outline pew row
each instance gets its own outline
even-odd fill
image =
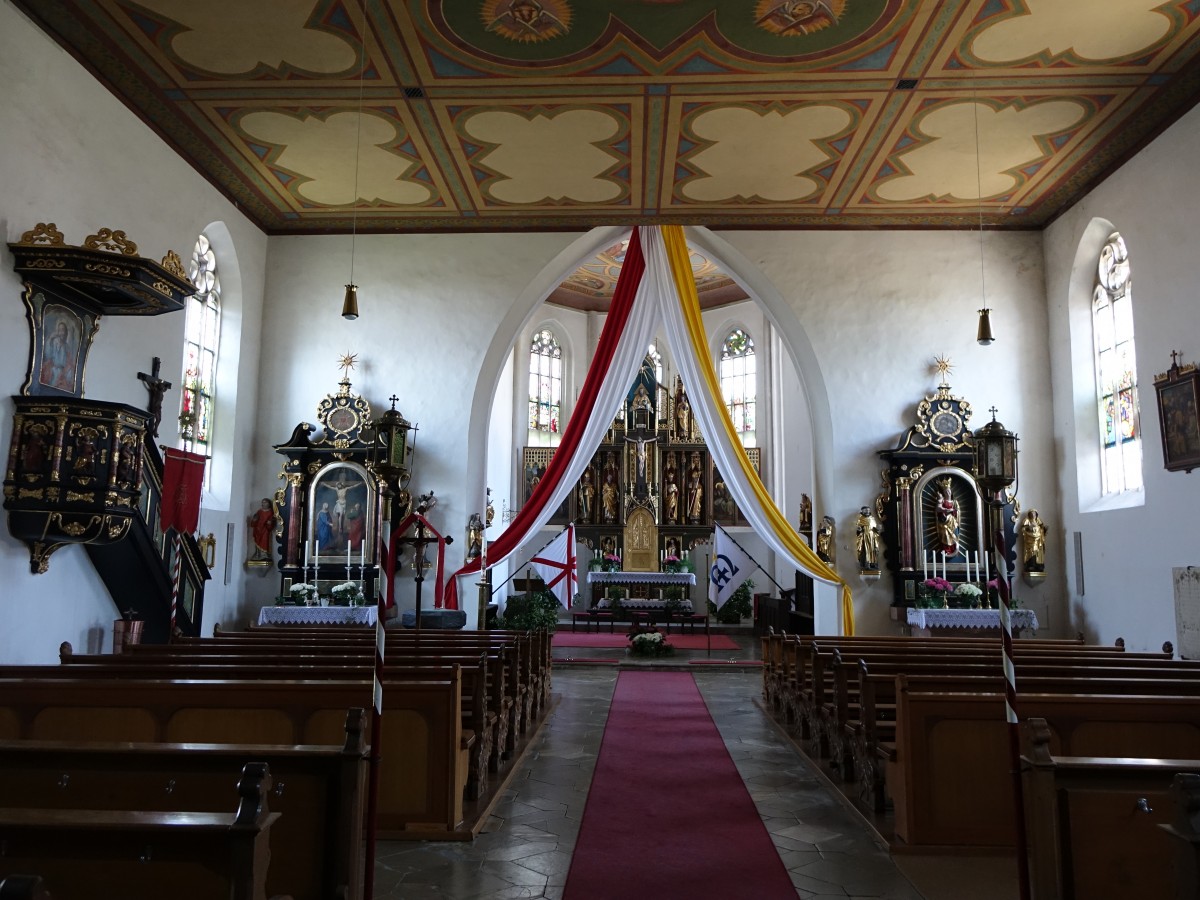
[[[247,762],[236,785],[239,800],[235,812],[148,812],[136,810],[52,809],[16,807],[0,807],[0,874],[9,875],[41,870],[45,888],[59,900],[104,900],[118,896],[126,900],[157,900],[168,895],[174,900],[210,900],[216,896],[236,900],[267,900],[266,886],[272,829],[281,815],[268,809],[267,795],[273,783],[266,763]]]
[[[371,700],[371,682],[282,680],[243,681],[48,677],[32,680],[0,678],[0,740],[108,741],[190,743],[340,744],[346,711]],[[380,837],[399,839],[472,839],[473,833],[463,824],[463,799],[470,755],[461,724],[462,677],[457,667],[452,678],[385,682],[377,820]]]
[[[1069,756],[1053,753],[1054,735],[1047,721],[1035,717],[1022,724],[1022,779],[1024,787],[1030,870],[1030,883],[1033,900],[1175,900],[1181,872],[1175,871],[1176,842],[1163,826],[1173,824],[1176,815],[1170,796],[1172,784],[1178,773],[1200,773],[1200,759]]]
[[[363,736],[363,710],[354,709],[348,714],[344,746],[236,744],[82,742],[30,740],[0,741],[0,796],[6,806],[48,809],[103,810],[131,809],[155,813],[224,811],[226,791],[247,759],[267,763],[273,779],[272,808],[282,816],[272,829],[272,862],[265,885],[270,895],[288,895],[298,900],[350,900],[361,896],[360,872],[366,797],[367,760]]]
[[[1013,848],[1015,841],[1015,809],[1012,787],[1012,769],[1002,693],[959,693],[911,690],[902,686],[896,702],[896,757],[887,764],[887,783],[893,799],[895,835],[908,848],[963,847]],[[1200,705],[1194,697],[1162,695],[1053,695],[1023,693],[1018,700],[1020,716],[1042,718],[1049,724],[1056,753],[1074,756],[1156,756],[1166,758],[1200,758]]]

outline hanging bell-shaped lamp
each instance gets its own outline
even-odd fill
[[[981,345],[986,346],[992,344],[995,339],[990,319],[990,308],[983,308],[979,310],[979,319],[977,333],[977,342]]]
[[[343,307],[341,315],[344,319],[351,320],[357,320],[359,313],[357,295],[357,286],[353,284],[347,284],[345,287],[345,293]]]

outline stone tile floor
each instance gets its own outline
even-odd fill
[[[381,900],[561,898],[607,716],[618,668],[576,666],[554,670],[555,708],[475,842],[435,843],[382,842],[378,847],[375,896]],[[760,672],[717,667],[691,667],[716,723],[794,882],[798,897],[813,900],[876,898],[895,900],[953,897],[942,889],[919,892],[892,859],[873,831],[843,805],[804,756],[781,734],[754,701],[760,692]],[[932,884],[938,881],[938,867],[927,865],[920,874]],[[956,896],[980,897],[973,889]]]

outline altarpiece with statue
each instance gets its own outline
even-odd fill
[[[551,524],[575,523],[576,536],[599,557],[617,557],[621,569],[631,572],[654,572],[673,559],[680,560],[698,544],[710,541],[714,524],[733,526],[746,524],[709,452],[692,412],[691,403],[678,375],[671,386],[658,382],[653,360],[647,356],[628,391],[623,405],[568,500],[553,515]],[[522,502],[527,502],[553,456],[554,448],[524,447]],[[760,449],[746,448],[752,465],[761,473]]]

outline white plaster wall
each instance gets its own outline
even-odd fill
[[[0,105],[0,131],[6,144],[0,158],[0,222],[7,241],[14,241],[40,221],[54,222],[72,245],[102,227],[123,229],[144,256],[159,259],[171,248],[187,260],[198,233],[217,222],[236,251],[236,262],[218,248],[228,287],[222,398],[231,401],[220,421],[227,460],[252,457],[251,428],[256,410],[257,355],[266,237],[76,63],[8,3],[0,3],[0,76],[7,87]],[[60,641],[106,653],[111,647],[111,626],[118,613],[81,547],[66,547],[53,554],[47,574],[30,575],[27,549],[2,528],[0,532],[0,598],[30,613],[14,616],[8,606],[0,636],[0,663],[56,663]],[[177,384],[165,397],[161,445],[167,446],[179,397],[183,314],[152,317],[104,317],[101,322],[86,369],[86,397],[145,407],[147,395],[135,373],[148,370],[153,356],[162,357],[162,375]],[[0,354],[0,383],[7,386],[0,402],[0,443],[7,451],[11,437],[13,404],[7,396],[20,390],[28,363],[28,330],[10,252],[0,250],[0,327],[6,353]],[[219,536],[218,561],[224,560],[224,521],[240,522],[235,559],[245,559],[246,487],[243,470],[225,466],[219,496],[210,499],[201,523]],[[206,624],[239,612],[245,577],[236,565],[231,585],[225,585],[220,564],[206,594]]]
[[[1184,362],[1200,362],[1195,265],[1192,243],[1200,224],[1200,211],[1193,199],[1200,191],[1200,174],[1191,163],[1200,140],[1200,109],[1194,109],[1050,226],[1044,233],[1053,390],[1056,398],[1053,427],[1061,452],[1056,462],[1062,493],[1063,531],[1081,533],[1085,594],[1075,590],[1073,540],[1068,540],[1070,627],[1104,643],[1123,635],[1130,650],[1158,649],[1166,639],[1177,644],[1170,568],[1200,564],[1200,546],[1193,523],[1200,500],[1200,473],[1167,472],[1164,468],[1153,379],[1169,367],[1171,350],[1182,351]],[[1124,236],[1131,255],[1138,384],[1144,443],[1144,504],[1103,510],[1093,501],[1098,473],[1092,441],[1096,429],[1089,307],[1097,253],[1110,224]]]

